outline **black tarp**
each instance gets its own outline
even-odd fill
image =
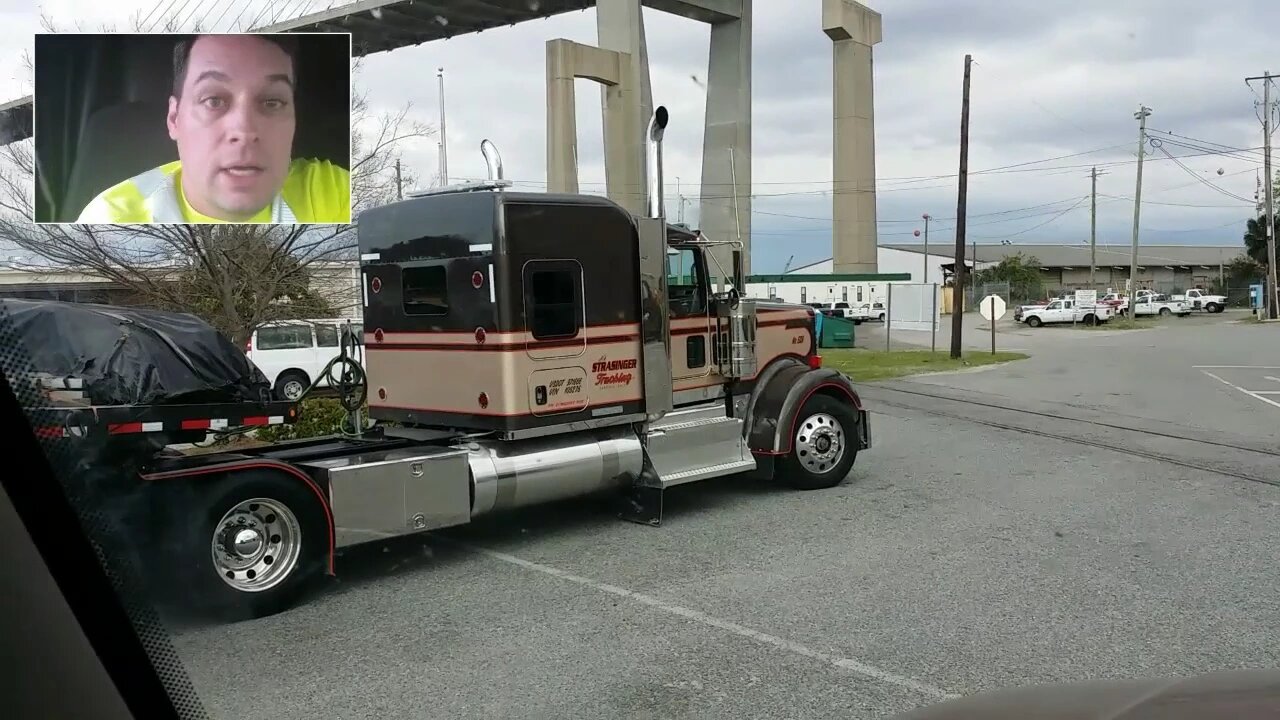
[[[2,299],[1,304],[16,338],[30,358],[34,371],[60,377],[77,377],[83,381],[87,398],[93,405],[120,405],[196,403],[254,402],[264,400],[270,387],[265,377],[248,359],[244,352],[195,315],[101,305],[34,300]]]

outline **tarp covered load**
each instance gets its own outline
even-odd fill
[[[244,352],[195,315],[101,305],[34,300],[0,299],[0,304],[14,341],[23,348],[37,374],[81,379],[85,397],[92,405],[116,405],[245,402],[263,401],[270,387],[264,375],[248,359]]]

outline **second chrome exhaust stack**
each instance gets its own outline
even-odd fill
[[[649,122],[646,135],[647,143],[646,169],[647,181],[647,216],[654,218],[665,219],[662,142],[665,129],[668,122],[668,112],[665,106],[659,106],[655,110]]]

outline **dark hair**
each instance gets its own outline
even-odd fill
[[[196,41],[201,36],[197,35],[181,40],[175,44],[173,52],[173,77],[172,96],[180,99],[187,72],[191,51]],[[254,36],[274,44],[278,47],[290,58],[292,70],[296,76],[297,57],[299,44],[296,36],[286,33],[276,34],[254,34]]]

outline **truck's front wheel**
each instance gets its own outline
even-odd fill
[[[1223,309],[1223,307],[1217,303],[1210,302],[1205,305],[1204,308],[1206,312],[1212,314],[1221,312]]]
[[[1039,317],[1035,316],[1026,317],[1025,324],[1033,328],[1041,327],[1042,321]]]
[[[183,553],[196,603],[227,619],[248,619],[274,614],[289,607],[306,588],[321,575],[328,550],[326,517],[313,492],[299,480],[262,471],[248,471],[231,475],[208,487],[203,508],[197,509],[186,534]]]
[[[800,410],[793,430],[791,451],[782,460],[778,468],[778,478],[796,488],[804,490],[829,488],[838,485],[847,476],[857,456],[856,444],[858,416],[850,406],[831,397],[823,395],[812,395]]]

